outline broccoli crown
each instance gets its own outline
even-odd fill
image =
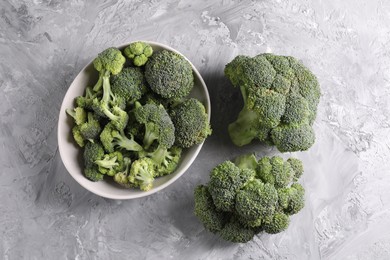
[[[209,122],[207,114],[205,108],[201,102],[194,98],[191,98],[172,108],[170,115],[173,123],[175,127],[175,144],[181,147],[187,148],[200,143],[204,141],[206,137],[210,135],[212,131]]]
[[[112,92],[116,97],[123,98],[127,103],[131,103],[139,100],[146,91],[146,88],[144,78],[142,71],[138,68],[129,67],[123,69],[120,73],[111,77],[111,86]]]
[[[80,125],[80,132],[84,139],[87,140],[93,140],[98,137],[101,131],[101,127],[99,121],[93,113],[89,112],[87,117],[87,121]]]
[[[133,64],[136,66],[142,66],[147,62],[149,57],[153,55],[153,51],[152,47],[148,44],[144,42],[134,42],[125,48],[124,53],[129,59],[133,60]]]
[[[145,126],[145,132],[143,142],[145,148],[148,149],[152,143],[156,140],[160,147],[166,148],[170,148],[174,144],[175,138],[175,129],[171,119],[164,107],[162,105],[158,105],[151,103],[146,104],[143,106],[137,102],[136,107],[134,111],[134,115],[137,122]]]
[[[193,87],[194,83],[194,78],[191,64],[182,56],[174,52],[166,50],[162,50],[153,54],[149,59],[145,66],[145,77],[151,88],[154,92],[165,98],[181,98],[188,95]]]
[[[177,146],[173,146],[166,151],[168,152],[164,154],[164,157],[159,165],[158,163],[160,160],[155,158],[154,156],[155,152],[147,155],[151,157],[150,158],[154,159],[156,165],[155,170],[156,177],[159,177],[167,175],[173,172],[177,167],[179,163],[181,156],[182,152],[182,148],[181,148]]]
[[[256,138],[266,143],[275,145],[281,152],[303,151],[308,149],[313,145],[315,138],[312,126],[315,119],[320,96],[319,84],[314,74],[302,64],[292,57],[269,54],[261,54],[254,57],[238,56],[225,66],[225,74],[234,86],[240,87],[244,102],[244,106],[236,121],[229,125],[229,133],[233,143],[239,146],[246,145]]]
[[[115,75],[119,73],[121,71],[126,60],[124,56],[122,54],[120,50],[114,47],[110,47],[98,54],[98,56],[94,59],[93,64],[96,70],[103,74],[107,74],[106,73]]]
[[[121,152],[117,151],[114,152],[109,154],[105,154],[102,159],[94,161],[97,166],[98,164],[98,169],[102,174],[106,174],[109,176],[114,176],[115,174],[123,169],[123,156]]]
[[[105,153],[103,148],[101,144],[97,141],[93,142],[89,142],[85,145],[83,154],[84,164],[86,168],[93,168],[94,165],[95,167],[95,161],[98,160],[102,159]]]
[[[209,191],[207,186],[203,185],[200,185],[195,188],[194,193],[194,198],[195,202],[194,213],[204,225],[207,230],[214,233],[220,231],[224,226],[226,222],[226,216],[221,212],[217,210],[213,202],[213,199]]]
[[[221,238],[231,242],[242,243],[249,241],[256,234],[263,231],[272,234],[281,232],[287,228],[290,222],[289,216],[298,213],[304,206],[304,187],[296,182],[303,171],[302,163],[297,158],[290,158],[285,161],[280,157],[264,157],[257,160],[253,153],[237,157],[234,164],[230,161],[226,161],[216,166],[210,173],[210,182],[206,185],[200,185],[195,188],[195,206],[194,213],[209,231],[219,234]]]

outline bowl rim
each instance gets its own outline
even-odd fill
[[[72,94],[68,91],[78,77],[81,77],[82,72],[92,65],[93,59],[81,69],[73,80],[69,85],[62,101],[58,119],[57,130],[57,137],[58,149],[60,154],[61,160],[67,171],[77,183],[87,190],[99,196],[110,199],[121,200],[135,199],[151,195],[167,187],[173,183],[187,171],[197,157],[204,143],[204,141],[196,146],[193,155],[177,174],[159,186],[148,191],[144,191],[140,193],[120,195],[114,195],[106,191],[92,189],[81,180],[78,174],[71,172],[70,167],[70,160],[66,160],[64,148],[65,144],[65,140],[61,134],[62,125],[66,123],[66,113],[65,113],[67,96]],[[134,42],[144,42],[176,53],[182,56],[189,62],[196,77],[200,81],[200,86],[205,97],[204,103],[208,116],[208,120],[210,123],[211,113],[211,105],[210,98],[207,86],[199,72],[193,64],[187,57],[177,50],[167,45],[157,42],[145,40],[138,40],[122,44],[115,48],[122,49]],[[84,175],[82,175],[83,180],[86,179]]]

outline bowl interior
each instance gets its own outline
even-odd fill
[[[74,98],[84,94],[85,86],[93,86],[98,78],[98,74],[91,61],[87,66],[84,67],[71,84],[62,102],[59,118],[58,127],[58,143],[61,158],[67,170],[78,183],[88,190],[100,196],[113,199],[129,199],[146,196],[154,193],[168,186],[181,176],[185,172],[195,159],[199,152],[203,144],[196,145],[188,149],[184,149],[180,162],[176,170],[172,174],[162,177],[156,178],[152,189],[146,192],[135,189],[129,189],[122,187],[111,180],[111,178],[106,178],[102,181],[98,182],[93,182],[89,180],[83,175],[82,158],[82,149],[76,145],[73,139],[71,131],[74,124],[72,119],[66,115],[65,109],[74,107]],[[200,74],[190,61],[193,70],[195,82],[194,87],[190,94],[191,97],[195,97],[204,104],[210,120],[210,101],[207,88]],[[159,43],[145,41],[152,45],[154,52],[165,49],[173,51],[182,55],[181,53],[169,47]],[[122,50],[130,43],[118,47]]]

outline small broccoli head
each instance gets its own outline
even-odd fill
[[[92,141],[98,137],[101,131],[101,127],[99,121],[93,113],[89,112],[87,121],[80,125],[80,132],[84,139]]]
[[[209,123],[208,116],[206,112],[205,108],[201,102],[193,98],[191,98],[172,108],[170,113],[172,121],[175,127],[175,144],[181,147],[186,148],[193,146],[193,145],[202,143],[206,137],[210,135],[212,131]]]
[[[85,146],[85,140],[83,136],[80,131],[80,126],[76,125],[72,128],[72,134],[74,139],[78,146],[83,147]]]
[[[113,94],[117,97],[122,98],[128,103],[132,103],[140,99],[147,89],[146,88],[144,78],[142,71],[138,68],[128,67],[130,68],[125,68],[118,74],[111,77],[111,89]]]
[[[229,125],[229,134],[234,144],[241,146],[248,144],[256,138],[270,145],[274,145],[282,152],[305,151],[313,145],[315,137],[312,125],[315,119],[320,96],[320,89],[316,77],[305,67],[293,57],[280,56],[271,54],[262,54],[254,57],[238,56],[225,67],[225,75],[229,78],[233,85],[240,87],[244,102],[244,106],[238,116],[236,121]]]
[[[208,190],[208,186],[200,185],[195,188],[194,192],[194,196],[195,204],[194,213],[202,223],[207,230],[211,232],[215,233],[221,230],[224,226],[226,222],[227,218],[223,212],[218,211],[214,205],[212,197]]]
[[[233,163],[229,161],[226,161],[215,167],[212,171],[210,175],[209,190],[213,198],[215,206],[218,210],[225,211],[233,211],[234,207],[236,192],[242,187],[249,181],[254,178],[255,172],[248,169],[244,171],[239,168]]]
[[[100,172],[109,176],[114,176],[115,174],[123,169],[123,156],[121,152],[117,151],[114,152],[109,154],[105,154],[100,160],[96,160],[95,163],[98,167],[99,172]]]
[[[87,113],[83,107],[76,107],[72,109],[66,109],[66,113],[72,117],[73,118],[76,125],[80,125],[86,122],[87,118]]]
[[[167,175],[173,172],[177,167],[180,161],[181,156],[182,152],[182,148],[181,148],[177,146],[172,146],[171,148],[167,149],[167,152],[163,155],[163,159],[155,158],[155,152],[148,154],[149,157],[155,161],[156,166],[155,168],[155,172],[156,176],[154,177],[159,177]],[[162,162],[159,164],[160,160]]]
[[[97,166],[92,166],[94,167],[90,167],[84,168],[84,173],[85,177],[92,181],[96,182],[99,181],[103,180],[104,174],[103,174],[99,171]]]
[[[235,203],[235,208],[239,216],[243,218],[248,226],[253,227],[259,227],[263,223],[267,216],[273,215],[275,211],[277,204],[278,200],[278,196],[277,191],[274,186],[268,183],[264,184],[259,180],[256,179],[251,181],[242,189],[237,192]]]
[[[143,142],[145,150],[151,146],[154,141],[157,141],[160,148],[170,148],[174,144],[175,138],[175,129],[171,119],[164,107],[162,105],[158,105],[151,103],[143,105],[136,103],[136,107],[134,111],[134,115],[137,122],[145,126],[145,132]]]
[[[103,74],[107,74],[106,73],[114,75],[118,74],[121,71],[126,60],[124,56],[122,54],[120,50],[114,47],[111,47],[107,49],[98,54],[98,56],[94,59],[93,64],[96,70]]]
[[[139,187],[141,190],[146,191],[150,190],[153,186],[153,183],[155,174],[154,170],[155,166],[153,160],[149,159],[151,158],[144,157],[136,160],[132,163],[129,176],[128,177],[129,183],[130,183],[136,187]]]
[[[151,88],[154,92],[165,98],[181,98],[188,95],[193,87],[194,83],[194,78],[191,64],[182,56],[174,52],[166,50],[162,50],[153,54],[149,59],[145,67],[145,77]]]
[[[134,65],[137,66],[143,66],[148,60],[148,58],[152,56],[153,52],[153,51],[152,47],[148,44],[144,42],[134,42],[129,45],[129,46],[125,48],[124,53],[128,58],[132,60]]]
[[[95,161],[98,160],[102,159],[105,153],[104,154],[104,150],[100,142],[96,141],[94,142],[89,142],[85,145],[83,154],[84,164],[85,168],[92,168],[97,165],[95,165]]]

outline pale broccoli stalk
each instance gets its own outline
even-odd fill
[[[101,141],[104,148],[107,152],[113,152],[115,149],[115,147],[119,147],[124,149],[128,151],[142,151],[143,147],[135,141],[133,136],[131,134],[129,139],[125,134],[123,130],[119,131],[118,132],[112,123],[108,123],[104,128],[100,135],[100,141]]]
[[[134,42],[129,45],[129,46],[125,48],[124,53],[128,58],[132,60],[134,65],[137,66],[143,66],[148,60],[148,58],[152,56],[153,52],[153,51],[152,47],[148,44],[144,42]]]

